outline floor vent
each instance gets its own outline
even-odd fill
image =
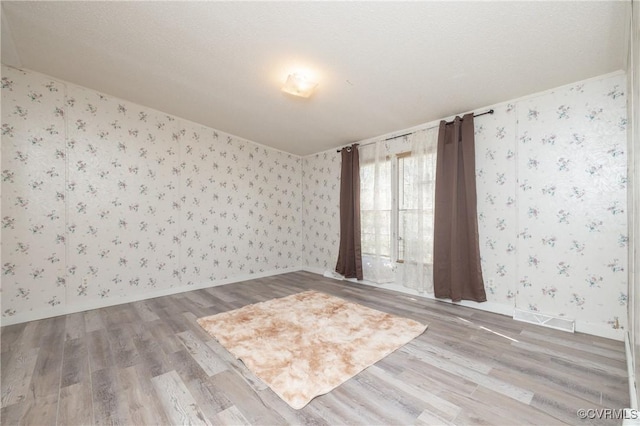
[[[575,321],[571,319],[556,317],[536,312],[515,309],[513,317],[516,320],[526,322],[551,328],[573,333],[575,330]]]

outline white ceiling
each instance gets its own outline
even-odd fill
[[[310,154],[605,73],[623,69],[626,56],[627,1],[505,2],[230,2],[24,2],[2,1],[2,63],[30,69],[182,117],[238,136],[298,155]],[[320,82],[316,93],[309,99],[296,99],[279,91],[288,74],[301,67],[310,69]]]

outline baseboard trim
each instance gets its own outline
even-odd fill
[[[638,410],[637,398],[636,379],[634,368],[633,357],[631,348],[630,335],[628,331],[624,333],[625,346],[625,350],[627,365],[628,380],[630,397],[630,408],[634,410]]]
[[[195,290],[213,287],[245,281],[253,279],[263,278],[281,274],[300,271],[301,267],[292,267],[262,272],[254,274],[244,274],[221,280],[209,281],[193,285],[168,288],[124,297],[94,300],[84,303],[63,306],[26,313],[9,317],[3,317],[1,320],[1,326],[5,326],[64,315],[128,303],[181,293]]]
[[[626,332],[623,328],[615,329],[609,327],[581,320],[575,320],[575,331],[582,333],[615,340],[620,341],[624,341]]]
[[[323,275],[323,277],[325,273],[331,273],[332,271],[321,269],[323,268],[312,267],[308,266],[304,266],[299,269],[306,272],[313,273],[319,275]]]
[[[0,318],[0,326],[5,326],[80,312],[160,297],[195,290],[240,282],[248,280],[273,276],[291,272],[304,271],[323,276],[328,272],[334,273],[320,268],[302,266],[274,270],[253,274],[244,274],[221,280],[204,282],[199,284],[169,288],[125,297],[94,300],[86,303],[63,306],[7,317]],[[514,306],[490,302],[479,303],[470,301],[452,302],[448,300],[437,299],[432,295],[418,292],[400,285],[381,285],[362,280],[358,281],[354,279],[344,279],[347,281],[395,291],[437,301],[437,302],[453,304],[512,317]],[[622,329],[614,329],[597,324],[576,320],[575,325],[575,331],[596,336],[622,341],[625,339],[626,331]]]

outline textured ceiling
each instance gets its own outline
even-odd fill
[[[40,72],[175,115],[294,154],[305,155],[602,74],[624,68],[628,2],[548,2],[284,2],[2,2],[2,63]],[[310,68],[320,81],[317,91],[310,99],[296,99],[279,91],[288,73],[301,67]]]

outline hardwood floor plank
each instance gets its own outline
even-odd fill
[[[200,366],[207,375],[212,376],[223,371],[227,370],[225,363],[220,359],[214,351],[190,331],[187,331],[177,334],[192,357]]]
[[[91,372],[98,371],[115,365],[111,348],[107,335],[107,331],[104,329],[100,329],[86,334],[87,338],[89,358],[89,363]]]
[[[22,418],[19,424],[45,426],[49,425],[56,426],[58,403],[58,394],[52,394],[50,395],[39,396],[35,398],[31,397],[25,402],[26,408]]]
[[[339,386],[350,395],[355,395],[355,399],[359,400],[359,405],[365,410],[385,424],[390,424],[396,422],[403,424],[411,424],[415,422],[417,418],[423,410],[424,403],[412,395],[405,392],[399,388],[391,386],[379,386],[379,382],[366,370]]]
[[[131,420],[131,424],[140,425],[170,424],[171,422],[165,413],[150,376],[137,365],[117,370],[119,387],[119,396],[127,401],[128,409],[128,416]]]
[[[602,358],[598,360],[593,360],[594,357],[600,357],[594,354],[594,356],[582,357],[581,361],[581,365],[592,369],[596,371],[601,371],[610,376],[622,378],[626,378],[626,368],[622,368],[618,363],[613,363],[608,359]],[[581,358],[577,353],[564,352],[547,346],[525,342],[517,342],[512,344],[515,346],[531,352],[537,352],[549,355],[553,357],[559,358],[569,362],[577,358]]]
[[[477,359],[459,355],[436,344],[430,344],[417,339],[413,340],[411,345],[422,351],[433,355],[455,364],[460,365],[483,374],[488,374],[494,366],[493,363],[489,363],[477,360]]]
[[[93,310],[84,312],[85,328],[86,333],[90,333],[96,331],[101,330],[105,328],[100,311],[100,309]]]
[[[430,412],[447,421],[453,421],[462,409],[459,406],[455,405],[433,393],[424,390],[412,384],[397,378],[392,375],[387,373],[380,367],[373,365],[366,369],[367,372],[387,385],[388,388],[396,388],[409,395],[419,400],[423,403],[422,407]]]
[[[322,417],[328,424],[333,425],[355,424],[362,425],[373,425],[402,424],[398,421],[392,422],[386,421],[378,417],[376,413],[369,411],[369,407],[365,400],[361,398],[358,394],[351,392],[353,388],[349,387],[339,386],[339,387],[324,395],[319,396],[310,402],[305,409],[309,409],[314,414]],[[384,409],[384,407],[379,408]]]
[[[237,306],[233,304],[233,303],[238,301],[237,297],[231,294],[230,295],[231,286],[217,286],[206,290],[217,298],[227,303],[231,303],[230,307],[231,306]]]
[[[24,424],[24,415],[26,407],[25,408],[26,402],[17,403],[3,407],[0,411],[0,422],[5,426],[12,425],[10,426]]]
[[[430,411],[424,410],[418,417],[414,425],[417,426],[425,426],[442,425],[446,426],[453,425],[453,423],[443,419]]]
[[[237,375],[230,371],[224,371],[210,378],[210,382],[218,389],[225,392],[229,399],[252,424],[284,425],[286,422],[281,415],[268,409],[250,386]]]
[[[216,303],[215,298],[205,292],[200,292],[196,290],[191,292],[183,293],[184,297],[194,306],[204,309],[208,308]]]
[[[2,344],[0,349],[2,353],[7,352],[16,347],[19,346],[23,336],[24,337],[27,326],[30,325],[33,327],[33,321],[28,323],[20,323],[2,327],[1,332],[1,340]]]
[[[220,423],[217,414],[233,405],[226,396],[224,390],[218,389],[208,380],[192,380],[185,383],[187,387],[206,417],[212,424],[216,424]]]
[[[131,326],[131,338],[134,345],[140,358],[139,366],[151,377],[166,373],[170,370],[166,356],[162,348],[160,343],[148,329],[150,322],[144,322]]]
[[[503,419],[514,418],[519,424],[552,426],[565,424],[563,422],[545,413],[541,413],[536,409],[527,404],[522,403],[498,393],[483,386],[479,386],[470,398],[480,404],[488,405],[491,412],[495,413],[496,417]]]
[[[4,327],[1,333],[2,424],[42,425],[111,424],[131,425],[184,424],[359,425],[382,424],[582,424],[576,416],[577,408],[625,408],[629,403],[623,343],[580,333],[572,334],[515,321],[505,316],[350,282],[335,280],[307,272],[295,272],[52,318]],[[197,324],[196,318],[230,310],[253,303],[292,294],[313,289],[392,314],[408,317],[429,325],[426,332],[329,393],[316,398],[300,410],[294,410]],[[620,422],[599,420],[591,424],[615,424]]]
[[[558,336],[554,336],[528,330],[523,330],[520,334],[520,336],[533,338],[537,341],[544,341],[558,345],[582,351],[585,353],[590,353],[599,355],[613,360],[617,360],[622,362],[626,362],[626,358],[623,351],[624,345],[620,341],[620,345],[614,349],[595,346],[592,341],[587,342],[577,341],[573,339],[568,339]]]
[[[217,416],[221,424],[228,425],[239,425],[250,426],[251,424],[234,405],[218,413]]]
[[[57,418],[57,425],[88,425],[93,423],[92,395],[90,382],[83,382],[70,385],[61,389],[60,394],[60,399]]]
[[[513,383],[522,385],[527,387],[535,393],[530,405],[539,411],[571,425],[577,423],[576,412],[577,408],[604,408],[602,404],[597,404],[576,396],[565,390],[560,390],[541,383],[536,379],[516,371],[504,371],[497,369],[492,371],[491,375]]]
[[[92,407],[93,405],[93,420],[95,425],[127,425],[132,424],[128,415],[128,407],[124,407],[119,396],[121,393],[121,388],[117,376],[117,369],[114,367],[110,367],[92,372],[91,377]]]
[[[146,322],[155,321],[160,319],[153,309],[144,301],[138,301],[132,303],[132,305],[136,311],[141,320]]]
[[[237,359],[226,349],[213,338],[205,343],[209,346],[219,358],[223,360],[229,368],[241,377],[256,391],[267,389],[267,386],[252,372],[248,369],[242,361]]]
[[[238,306],[224,300],[220,297],[220,293],[215,292],[215,288],[210,288],[208,289],[203,289],[203,291],[207,293],[212,300],[214,300],[214,304],[207,308],[208,314],[206,315],[213,315],[218,313],[230,311],[236,308]]]
[[[40,348],[38,352],[38,357],[34,368],[34,372],[31,377],[30,392],[37,397],[53,395],[58,396],[61,378],[64,341],[64,321],[56,321],[61,328],[49,335],[42,338],[40,342]]]
[[[548,393],[536,393],[530,405],[538,410],[546,413],[567,424],[615,425],[619,425],[621,422],[611,419],[579,419],[577,415],[577,409],[581,408],[588,409],[602,409],[602,406],[579,400],[568,398],[561,393],[553,391]]]
[[[107,330],[106,335],[109,342],[115,365],[122,369],[136,364],[140,362],[140,356],[136,348],[130,335],[131,326],[126,327],[120,326],[117,328],[111,328]]]
[[[197,323],[197,320],[199,317],[190,312],[185,312],[183,316],[189,325],[188,329],[194,336],[202,341],[207,341],[212,339],[212,336]]]
[[[131,303],[119,305],[111,306],[100,309],[101,316],[105,327],[108,330],[119,328],[124,324],[132,324],[140,322],[141,320]]]
[[[437,394],[442,390],[451,390],[461,394],[469,395],[473,393],[479,384],[444,370],[434,368],[428,364],[411,357],[406,357],[406,370],[399,369],[398,378],[421,389]],[[394,371],[388,369],[388,364],[383,360],[376,364],[387,371]],[[395,356],[398,351],[392,355]],[[397,358],[400,360],[404,358]]]
[[[174,371],[169,372],[151,379],[165,412],[171,423],[181,425],[210,425],[212,424],[206,417],[185,385],[178,374]]]
[[[509,382],[498,380],[486,375],[466,367],[432,355],[422,352],[407,345],[399,350],[406,352],[427,363],[434,367],[441,369],[450,373],[487,387],[526,404],[530,403],[533,397],[533,393],[527,389],[512,385]]]
[[[186,348],[182,350],[174,353],[167,356],[168,366],[171,370],[175,370],[180,376],[185,383],[194,380],[207,381],[210,377],[192,357],[189,353]]]
[[[1,405],[4,409],[4,407],[24,401],[29,390],[29,385],[37,362],[39,350],[37,347],[33,349],[23,349],[12,352],[8,352],[7,360],[2,362]]]
[[[64,346],[62,368],[62,374],[60,386],[62,388],[79,383],[84,381],[88,381],[90,372],[89,367],[88,350],[86,344],[86,339],[82,338],[74,338],[76,339],[66,340]]]
[[[65,328],[65,340],[70,340],[79,338],[84,337],[86,332],[85,319],[84,313],[80,312],[81,313],[76,313],[67,315]]]
[[[318,426],[329,426],[327,422],[322,415],[320,415],[312,410],[309,405],[299,410],[293,409],[280,398],[272,391],[268,388],[258,391],[257,394],[265,406],[277,413],[283,418],[286,424],[293,425]]]
[[[179,339],[164,322],[164,321],[160,319],[148,323],[147,328],[162,348],[163,352],[168,355],[184,349],[184,347]]]
[[[548,366],[551,363],[538,362],[531,359],[523,358],[519,355],[503,354],[501,358],[501,364],[494,370],[511,371],[516,371],[525,375],[538,382],[557,389],[562,389],[571,394],[576,396],[599,404],[601,399],[602,384],[598,387],[593,387],[591,382],[592,378],[587,375],[575,374],[570,374],[560,370],[556,371]]]

